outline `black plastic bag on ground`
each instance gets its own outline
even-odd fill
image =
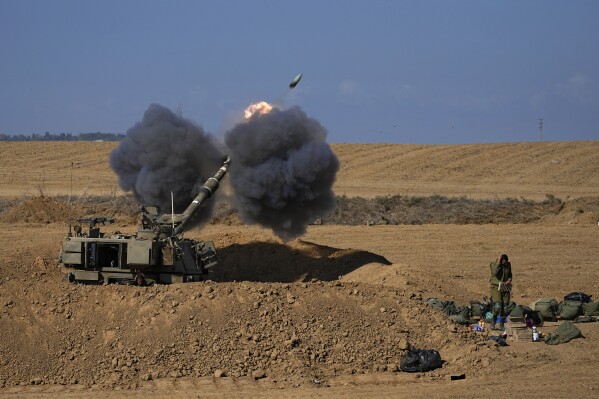
[[[424,372],[438,368],[442,366],[442,360],[438,351],[434,350],[428,350],[412,349],[400,360],[400,369],[405,372]]]
[[[564,301],[575,301],[583,303],[587,303],[592,301],[592,295],[588,295],[583,292],[573,292],[564,296]]]
[[[491,340],[497,343],[498,346],[509,346],[506,341],[502,336],[490,336],[486,339],[489,340]]]

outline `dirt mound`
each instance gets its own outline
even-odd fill
[[[40,196],[20,201],[12,201],[16,204],[11,207],[7,207],[6,211],[0,214],[0,222],[9,223],[25,222],[26,223],[39,223],[74,222],[79,218],[98,216],[117,217],[121,223],[135,223],[137,216],[137,206],[131,197],[116,197],[109,199],[98,197],[93,197],[86,199],[81,198],[70,200],[64,197],[54,197]]]
[[[420,300],[428,296],[456,300],[463,305],[467,299],[478,299],[479,287],[488,290],[488,255],[505,246],[513,259],[518,283],[515,301],[526,304],[537,298],[563,295],[564,289],[593,293],[596,226],[497,225],[357,226],[311,226],[304,240],[281,244],[267,231],[251,226],[240,229],[223,225],[208,225],[201,231],[186,232],[187,236],[214,240],[221,255],[221,271],[236,267],[225,281],[149,287],[68,285],[55,261],[67,225],[5,224],[0,231],[0,243],[5,250],[0,253],[0,387],[10,387],[2,392],[77,390],[90,386],[97,388],[163,387],[199,386],[208,380],[217,386],[231,386],[255,378],[271,387],[315,387],[314,380],[336,385],[348,380],[401,385],[411,377],[414,390],[452,374],[466,374],[468,381],[493,381],[498,373],[513,381],[550,378],[560,381],[573,380],[579,393],[597,385],[589,366],[597,357],[596,326],[580,326],[587,338],[559,347],[510,341],[510,348],[489,347],[490,342],[453,323]],[[393,372],[407,347],[439,350],[445,362],[441,369],[409,376]],[[436,381],[440,393],[455,383]],[[301,269],[302,263],[319,279],[311,280]],[[489,397],[497,393],[494,386],[489,388]],[[225,381],[214,376],[230,375]],[[333,276],[345,273],[339,281]],[[63,388],[48,384],[67,384]]]
[[[244,242],[243,234],[239,234],[236,238],[236,242],[226,246],[220,245],[219,256],[219,267],[214,277],[218,281],[241,281],[274,282],[286,283],[308,281],[315,279],[326,281],[332,281],[365,265],[373,263],[379,266],[390,265],[389,261],[382,256],[365,251],[349,249],[343,250],[338,249],[300,240],[288,246],[274,240],[250,241]]]
[[[7,223],[22,222],[45,223],[62,222],[74,218],[76,215],[85,212],[81,207],[74,204],[69,204],[56,198],[44,197],[34,197],[19,204],[11,208],[0,216],[0,221]]]
[[[452,323],[429,307],[413,292],[356,283],[326,282],[314,279],[308,282],[280,283],[219,283],[209,282],[145,288],[115,285],[101,286],[69,285],[51,258],[25,258],[17,265],[27,278],[5,278],[1,281],[0,346],[0,385],[31,384],[74,384],[133,387],[141,381],[150,379],[211,376],[216,373],[233,376],[265,377],[290,384],[316,379],[325,380],[335,375],[384,371],[396,371],[402,354],[411,347],[440,349],[442,355],[456,360],[452,365],[429,375],[435,378],[472,364],[481,355],[493,360],[499,353],[477,336]],[[287,260],[278,257],[285,253],[274,254],[279,263]]]
[[[543,223],[554,224],[569,224],[567,225],[578,224],[584,225],[593,224],[599,224],[599,197],[582,197],[565,202],[557,215],[548,215],[541,219]]]
[[[223,195],[216,198],[216,204],[214,205],[213,214],[209,222],[211,224],[220,224],[230,226],[238,226],[243,225],[239,215],[232,202],[231,198]]]
[[[380,225],[461,224],[509,223],[514,224],[540,222],[555,224],[596,224],[599,213],[599,197],[586,197],[563,201],[550,195],[543,201],[536,201],[512,198],[500,199],[472,199],[464,197],[447,197],[441,196],[417,197],[396,195],[392,196],[369,198],[339,196],[336,207],[331,214],[315,222],[315,224],[362,225]],[[109,198],[92,196],[71,200],[67,197],[38,197],[22,200],[4,200],[0,205],[0,222],[12,223],[17,222],[44,223],[61,222],[89,216],[108,216],[117,218],[120,224],[137,224],[139,217],[139,207],[132,197],[115,197]],[[214,225],[239,226],[243,224],[230,196],[222,195],[217,198],[210,224]]]

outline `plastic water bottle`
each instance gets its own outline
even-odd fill
[[[539,342],[540,340],[540,334],[536,327],[537,326],[533,326],[532,331],[532,341],[535,342]]]

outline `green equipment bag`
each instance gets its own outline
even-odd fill
[[[531,306],[533,310],[539,311],[543,317],[544,321],[555,321],[558,311],[559,304],[555,299],[551,298],[543,298],[536,301],[533,306]]]
[[[444,307],[442,311],[442,313],[446,315],[447,316],[456,315],[460,313],[460,312],[454,301],[443,301],[444,303]]]
[[[454,322],[461,325],[466,325],[471,324],[471,320],[463,315],[464,314],[458,314],[454,315],[450,315],[449,318]]]
[[[461,306],[463,307],[458,308],[459,313],[455,314],[449,315],[449,318],[456,323],[464,325],[471,324],[471,322],[473,322],[470,318],[471,314],[471,310],[470,307],[466,306]]]
[[[583,312],[584,316],[599,316],[599,301],[595,301],[591,302],[585,303],[581,306],[583,307]]]
[[[442,301],[436,298],[430,298],[425,301],[435,309],[441,312],[447,316],[459,314],[460,312],[456,306],[454,301]]]
[[[546,344],[554,345],[559,344],[566,343],[573,339],[583,337],[581,331],[570,321],[565,321],[561,324],[560,324],[554,333],[548,333],[544,340]]]
[[[471,300],[470,302],[471,316],[474,317],[483,317],[485,308],[481,302],[475,300]]]
[[[582,302],[574,301],[568,301],[566,300],[559,304],[558,311],[560,319],[567,320],[573,320],[577,317],[582,314],[583,309],[582,308]]]
[[[540,311],[533,310],[529,307],[524,305],[516,305],[509,315],[510,318],[524,318],[532,321],[534,326],[542,326],[544,322],[544,319]]]
[[[511,311],[510,310],[509,316],[513,318],[513,317],[520,318],[525,317],[526,314],[528,314],[532,313],[532,309],[527,306],[523,305],[515,305]]]
[[[426,301],[427,303],[435,309],[439,311],[442,311],[444,307],[443,301],[440,300],[436,298],[428,298]]]

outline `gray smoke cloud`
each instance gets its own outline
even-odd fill
[[[167,108],[157,104],[151,104],[144,114],[143,119],[128,130],[125,137],[110,155],[110,165],[118,176],[120,187],[125,191],[132,192],[140,203],[147,206],[156,206],[160,212],[170,213],[171,205],[171,190],[174,195],[175,212],[180,213],[190,204],[207,178],[213,175],[219,168],[224,158],[223,145],[193,122],[176,115]],[[211,213],[213,201],[207,201],[193,218],[190,224],[197,224],[205,221]]]
[[[298,106],[283,110],[276,108],[265,114],[255,114],[248,120],[238,124],[225,134],[225,143],[229,149],[232,161],[229,173],[238,209],[244,222],[254,224],[258,224],[271,228],[276,235],[286,241],[304,234],[309,223],[331,211],[335,205],[335,198],[332,188],[339,165],[338,160],[325,140],[327,133],[326,129],[316,120],[307,116]]]

